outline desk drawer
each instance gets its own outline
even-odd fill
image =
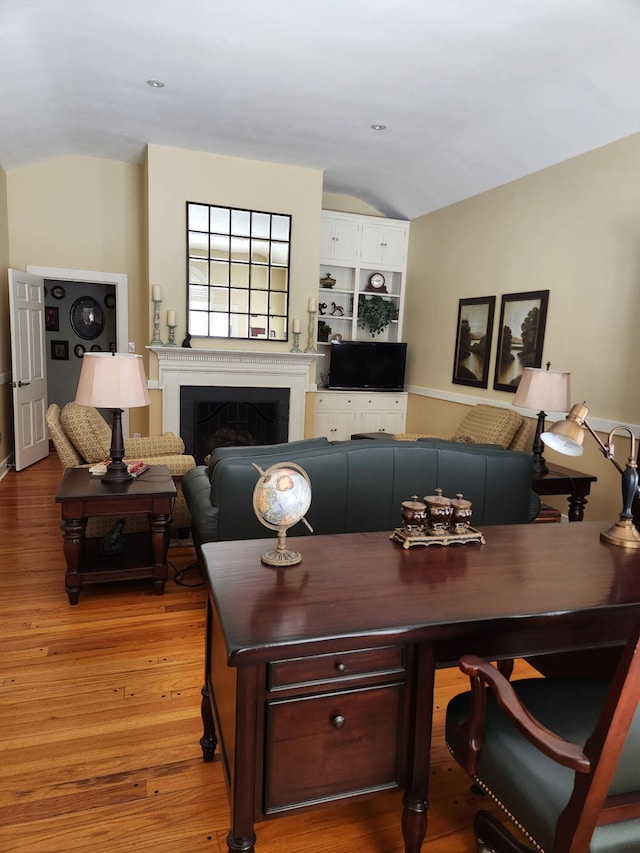
[[[265,815],[294,806],[324,801],[350,794],[397,787],[397,753],[396,746],[403,684],[391,684],[386,686],[327,694],[312,697],[269,702],[267,708]]]
[[[290,686],[349,678],[361,675],[371,675],[375,673],[404,672],[403,651],[401,647],[383,647],[377,648],[286,660],[273,663],[269,665],[269,689],[274,690]]]

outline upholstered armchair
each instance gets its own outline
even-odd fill
[[[527,419],[512,409],[482,404],[477,404],[470,409],[452,435],[438,435],[423,433],[405,433],[393,435],[396,440],[416,440],[420,438],[438,438],[454,441],[481,444],[496,444],[506,449],[530,452],[531,448],[530,425]]]
[[[473,822],[479,851],[514,853],[535,850],[551,853],[627,853],[640,850],[640,646],[638,630],[626,645],[613,680],[590,678],[537,678],[507,681],[496,668],[483,659],[471,655],[463,657],[459,666],[471,679],[471,692],[455,696],[447,707],[446,740],[455,758],[510,818],[529,842],[517,839],[487,811],[480,811]]]
[[[46,418],[51,438],[63,468],[90,465],[107,459],[110,455],[111,429],[97,409],[72,402],[66,404],[61,411],[57,404],[51,404],[47,411]],[[190,528],[191,520],[181,486],[182,475],[195,466],[195,458],[184,453],[185,448],[182,439],[172,433],[165,433],[165,435],[124,439],[125,459],[141,459],[150,464],[166,464],[176,483],[177,491],[173,516],[173,527],[180,529]],[[100,536],[114,525],[116,519],[109,517],[90,518],[87,527],[87,536]],[[147,516],[127,516],[127,532],[137,532],[148,529]]]

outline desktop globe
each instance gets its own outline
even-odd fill
[[[261,558],[266,565],[285,567],[295,565],[302,561],[301,553],[286,547],[286,531],[301,520],[312,533],[314,531],[304,517],[311,504],[311,485],[307,473],[295,463],[287,462],[272,465],[265,472],[254,462],[253,466],[261,475],[254,489],[253,498],[253,507],[258,520],[269,529],[276,530],[278,535],[277,547],[264,553]]]

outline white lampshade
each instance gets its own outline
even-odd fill
[[[568,412],[571,406],[570,385],[570,373],[568,372],[538,368],[525,368],[512,403],[516,407],[553,412]]]
[[[76,395],[75,402],[81,405],[105,408],[124,409],[149,405],[150,399],[142,356],[138,354],[120,353],[85,353],[82,360],[82,367]]]

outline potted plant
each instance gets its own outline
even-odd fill
[[[398,319],[398,310],[393,300],[385,299],[378,295],[367,297],[361,294],[358,301],[358,324],[360,328],[368,330],[372,336],[382,333],[392,320]]]
[[[319,320],[317,333],[319,342],[328,342],[332,330],[330,326],[323,320]]]

